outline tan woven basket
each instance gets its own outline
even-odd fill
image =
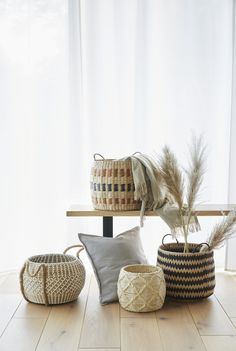
[[[132,171],[131,160],[120,160],[104,159],[100,154],[94,154],[94,162],[91,171],[91,192],[92,202],[95,209],[104,210],[139,210],[141,207],[141,202],[134,199],[134,185]],[[102,159],[96,159],[99,155]]]
[[[199,249],[202,244],[189,244],[190,253],[183,253],[184,243],[167,243],[169,244],[164,244],[159,247],[158,252],[157,264],[163,269],[166,282],[166,295],[177,299],[194,300],[205,298],[213,294],[215,286],[215,270],[213,250],[211,250],[204,252],[199,252]]]
[[[20,281],[21,291],[24,297],[27,301],[46,305],[66,303],[77,299],[85,283],[85,269],[79,257],[79,252],[84,249],[82,245],[73,245],[66,249],[63,254],[50,254],[33,256],[27,259],[20,273]],[[79,247],[80,249],[77,253],[77,257],[65,254],[68,250],[75,247]]]
[[[163,305],[165,299],[166,289],[165,281],[163,272],[161,268],[155,266],[138,264],[140,265],[129,265],[122,268],[119,275],[118,284],[118,296],[120,305],[126,310],[134,312],[149,312],[154,311],[160,309]]]

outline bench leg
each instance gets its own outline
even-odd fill
[[[113,217],[103,217],[103,236],[106,237],[113,237]]]

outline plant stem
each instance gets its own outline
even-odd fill
[[[189,251],[187,236],[188,236],[188,226],[187,224],[187,228],[186,228],[184,220],[184,217],[182,213],[182,210],[180,210],[180,215],[183,229],[184,235],[184,242],[185,240],[184,249],[184,253],[188,253]]]

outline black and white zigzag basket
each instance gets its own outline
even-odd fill
[[[163,269],[166,283],[166,296],[178,299],[196,300],[208,297],[213,294],[215,286],[215,275],[214,254],[213,250],[201,252],[199,251],[202,244],[189,244],[189,253],[183,253],[184,245],[183,243],[171,243],[165,244],[163,243],[158,250],[157,264]]]

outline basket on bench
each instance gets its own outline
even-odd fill
[[[141,207],[141,203],[134,198],[134,194],[135,190],[132,171],[132,167],[130,159],[123,159],[119,160],[111,159],[105,159],[101,154],[94,154],[94,162],[91,171],[91,196],[94,209],[101,210],[112,210],[114,211],[119,210],[123,211],[132,210],[139,210]],[[99,155],[100,159],[97,158]]]

